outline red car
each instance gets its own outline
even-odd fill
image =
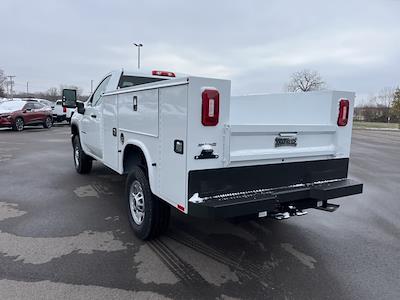
[[[45,128],[52,128],[52,109],[38,102],[26,101],[14,100],[12,101],[6,101],[0,103],[0,127],[10,127],[17,131],[22,131],[25,125],[41,125]]]

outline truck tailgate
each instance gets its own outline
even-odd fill
[[[323,159],[349,157],[352,122],[340,128],[337,124],[340,100],[345,99],[350,102],[348,119],[352,120],[354,100],[354,93],[331,91],[322,92],[270,94],[232,97],[230,112],[230,124],[225,127],[224,157],[226,166],[254,163],[270,163],[294,160],[299,161],[314,159]]]

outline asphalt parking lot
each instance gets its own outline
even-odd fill
[[[342,207],[334,213],[310,210],[308,215],[281,221],[266,219],[236,224],[224,221],[207,221],[187,217],[177,212],[173,214],[171,227],[166,236],[146,243],[135,238],[129,227],[122,196],[125,179],[96,162],[91,175],[79,175],[74,171],[68,126],[59,126],[48,130],[35,127],[20,133],[0,129],[0,299],[133,299],[156,299],[160,298],[195,299],[400,299],[400,132],[353,131],[352,154],[349,176],[364,183],[364,194],[336,200]]]

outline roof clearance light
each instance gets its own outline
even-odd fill
[[[173,72],[165,71],[153,70],[152,73],[152,75],[159,76],[174,77],[176,77],[174,73]]]

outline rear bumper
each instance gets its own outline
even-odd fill
[[[67,119],[66,115],[61,115],[53,114],[53,120],[57,122],[61,122],[67,120]]]
[[[329,199],[353,195],[362,193],[363,188],[363,184],[357,182],[349,179],[341,179],[309,184],[300,184],[292,186],[244,192],[226,194],[209,197],[201,198],[192,197],[189,201],[188,211],[190,215],[209,218],[228,218],[247,215],[256,214],[260,212],[275,212],[284,210],[290,206],[294,206],[299,209],[314,208],[327,208]]]

